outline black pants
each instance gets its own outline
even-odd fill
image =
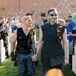
[[[72,55],[69,55],[69,60],[71,70],[72,68]]]
[[[42,76],[45,76],[46,72],[51,69],[56,68],[61,69],[63,62],[64,64],[64,59],[63,61],[64,57],[62,56],[58,56],[54,57],[44,56],[44,60],[43,58],[41,59],[42,65]],[[59,57],[60,57],[60,58],[59,59]],[[62,60],[61,61],[61,59],[62,59]]]

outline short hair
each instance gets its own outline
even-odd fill
[[[31,16],[27,15],[29,16],[23,16],[22,19],[22,23],[25,19],[26,20],[29,18],[32,20]]]
[[[71,14],[70,16],[67,17],[72,18]]]
[[[48,14],[51,14],[49,13],[53,11],[57,14],[58,13],[56,9],[54,8],[49,10],[48,9]]]
[[[41,13],[41,17],[46,17],[46,14],[45,13]]]
[[[32,16],[34,14],[30,13],[27,13],[26,16],[30,16],[28,15]]]

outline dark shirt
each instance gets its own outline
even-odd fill
[[[46,54],[47,52],[47,55],[52,56],[63,55],[64,53],[64,51],[63,51],[61,43],[58,41],[57,36],[57,27],[60,25],[56,23],[57,24],[51,25],[51,23],[48,23],[46,24],[41,27],[43,34],[43,45],[41,51],[42,49],[42,52]],[[63,36],[63,33],[62,34]]]
[[[18,28],[17,31],[17,45],[16,50],[20,53],[25,53],[31,51],[32,47],[31,48],[32,42],[29,34],[27,35],[23,32],[22,28]]]

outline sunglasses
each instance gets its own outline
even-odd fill
[[[57,14],[53,14],[55,13],[51,14],[48,15],[52,16],[57,16]]]

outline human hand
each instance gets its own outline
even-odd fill
[[[32,58],[32,61],[37,61],[37,55],[35,54],[33,54],[31,58]]]
[[[14,61],[15,59],[15,57],[14,52],[11,52],[11,60]]]

